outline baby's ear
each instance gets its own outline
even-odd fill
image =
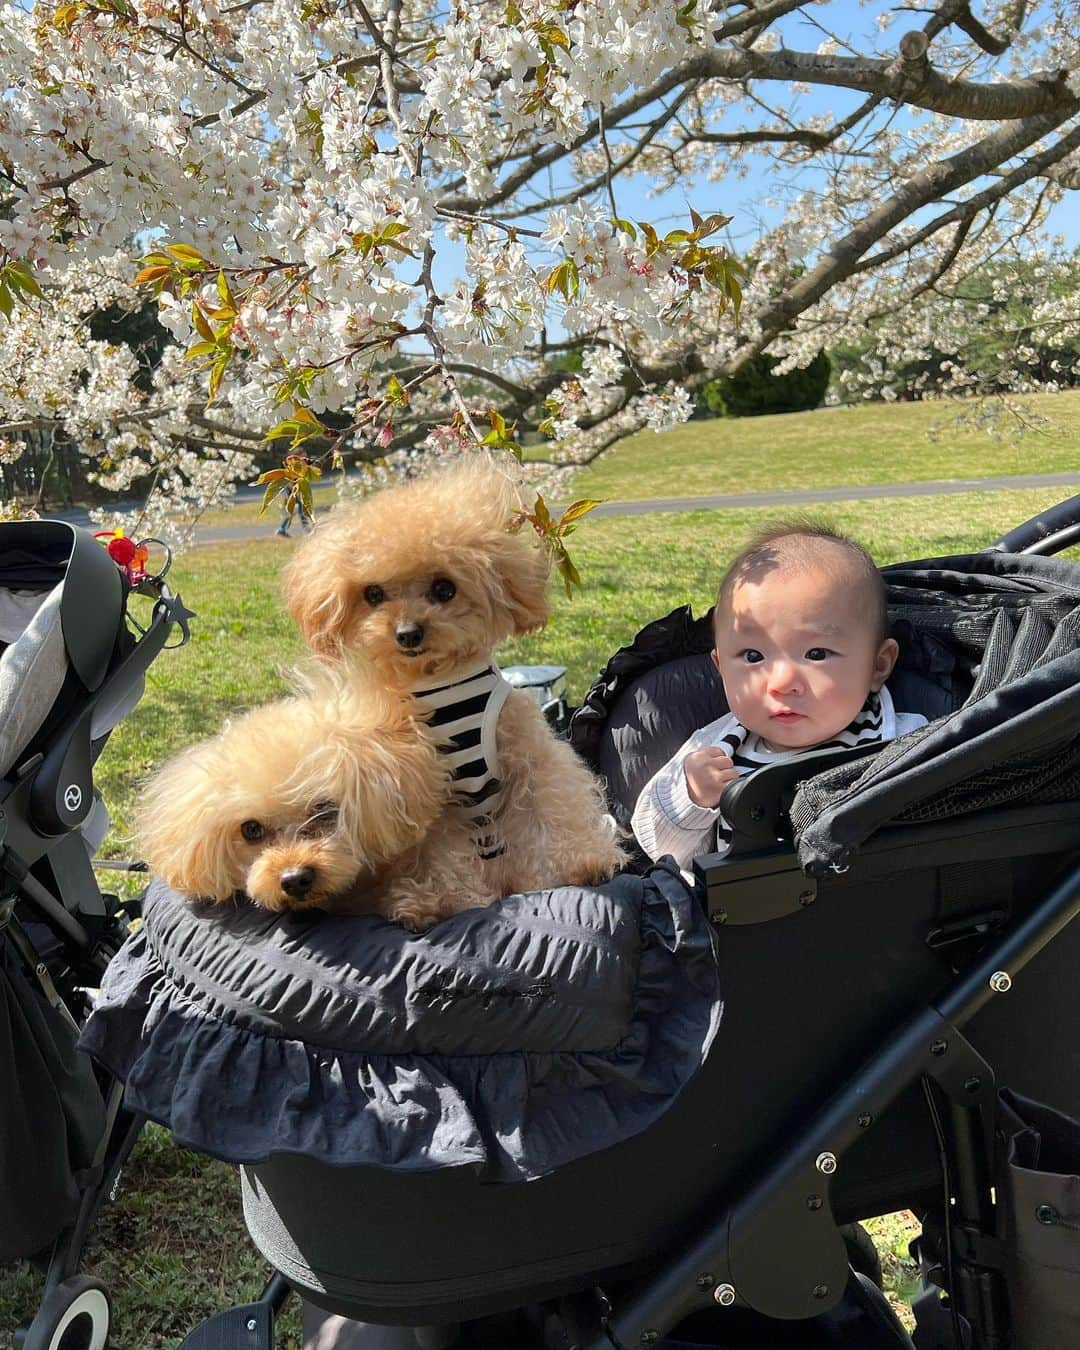
[[[899,645],[895,639],[889,638],[884,640],[878,650],[875,660],[871,685],[873,691],[878,692],[892,673],[899,655]]]

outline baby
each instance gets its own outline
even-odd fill
[[[631,822],[642,849],[654,860],[669,853],[685,869],[696,854],[727,851],[732,834],[718,807],[727,784],[762,765],[789,759],[807,750],[889,740],[926,722],[919,714],[896,713],[885,685],[900,650],[889,632],[884,582],[871,557],[860,545],[825,526],[810,523],[777,526],[756,536],[731,563],[720,585],[714,613],[715,648],[710,655],[723,681],[730,712],[696,732],[642,790]]]

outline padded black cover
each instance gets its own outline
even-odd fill
[[[236,1163],[260,1162],[279,1154],[301,1154],[339,1167],[362,1163],[414,1172],[473,1163],[494,1180],[529,1179],[642,1131],[666,1111],[705,1059],[720,1020],[720,991],[709,923],[676,872],[660,868],[648,880],[625,875],[596,890],[568,887],[503,899],[487,909],[464,912],[418,937],[378,918],[341,918],[317,913],[278,916],[246,903],[230,908],[190,903],[159,883],[149,890],[143,927],[114,958],[81,1044],[126,1082],[126,1105],[170,1127],[180,1143]]]

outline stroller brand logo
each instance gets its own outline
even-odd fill
[[[63,798],[66,809],[70,812],[76,812],[82,804],[83,794],[81,787],[77,784],[71,784],[65,789]]]

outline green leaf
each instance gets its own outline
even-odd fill
[[[560,526],[565,526],[580,519],[601,504],[600,499],[582,499],[572,503],[562,514],[560,521]]]
[[[235,314],[235,299],[230,289],[228,281],[223,271],[219,269],[216,281],[216,287],[218,294],[223,306],[231,308]]]
[[[211,368],[208,391],[208,402],[213,402],[219,389],[226,369],[233,353],[231,346],[216,359]]]
[[[185,351],[184,356],[185,360],[195,359],[218,352],[218,345],[215,341],[209,340],[207,341],[200,341]]]
[[[174,259],[181,267],[190,270],[201,270],[208,269],[210,264],[196,248],[185,244],[172,244],[164,246],[164,252]]]
[[[290,438],[292,448],[313,437],[326,435],[326,429],[308,409],[296,404],[296,414],[276,424],[262,439],[269,441],[286,437]]]
[[[155,264],[143,268],[136,276],[133,283],[136,286],[156,284],[159,293],[163,283],[172,273],[172,264]]]
[[[6,285],[0,280],[0,312],[4,317],[9,318],[13,310],[14,304],[11,294]]]
[[[315,433],[321,433],[325,430],[321,423],[308,408],[298,403],[294,403],[294,417],[297,422],[312,429]]]
[[[574,586],[580,587],[582,583],[580,575],[569,555],[564,549],[558,560],[558,570],[563,579],[568,599],[572,597]]]
[[[193,303],[192,310],[192,321],[195,328],[201,337],[207,341],[213,342],[214,338],[213,332],[200,307],[197,303]]]
[[[661,247],[659,238],[656,231],[652,225],[647,222],[638,222],[639,228],[645,236],[646,242],[646,257],[651,258]]]
[[[637,231],[633,223],[625,219],[612,216],[611,221],[612,225],[618,230],[629,235],[632,240],[636,240],[637,235]]]
[[[43,294],[39,285],[26,263],[19,261],[11,261],[4,267],[2,274],[2,278],[13,291],[25,292],[38,298],[43,298]]]
[[[260,508],[259,515],[262,516],[274,500],[281,495],[282,489],[278,480],[276,480],[267,484],[262,503]],[[258,481],[260,484],[266,476],[266,475],[262,475]]]
[[[699,237],[703,239],[730,223],[734,217],[730,215],[718,214],[712,214],[703,221],[699,218],[695,219],[695,227]]]

